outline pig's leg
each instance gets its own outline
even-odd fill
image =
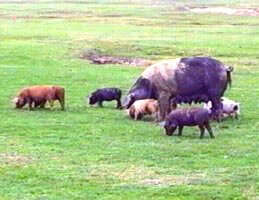
[[[50,105],[51,109],[54,105],[54,101],[51,99],[48,100],[48,101]]]
[[[59,102],[61,106],[61,110],[63,110],[64,112],[65,108],[65,91],[64,91],[60,93],[57,92],[55,100],[56,98]],[[54,99],[54,97],[49,98],[52,99]]]
[[[134,114],[134,120],[137,120],[138,118],[138,113],[135,109]]]
[[[117,109],[121,109],[122,108],[120,99],[117,99]]]
[[[237,113],[235,111],[235,116],[234,117],[235,119],[239,119],[239,117]]]
[[[141,113],[137,113],[137,119],[135,120],[141,120],[143,116],[143,114]]]
[[[178,136],[182,136],[182,134],[183,126],[179,126],[178,129]]]
[[[29,110],[32,110],[32,101],[30,101],[28,102],[29,106]]]
[[[159,96],[159,101],[158,99],[159,105],[159,119],[157,120],[162,121],[163,121],[167,115],[170,111],[170,94],[169,96],[167,92],[162,92]]]
[[[31,98],[27,98],[26,101],[27,103],[28,101],[29,106],[29,110],[33,110],[32,109],[33,100]]]
[[[44,108],[45,106],[46,100],[43,100],[41,104],[40,103],[40,108]]]
[[[215,136],[214,136],[211,128],[209,122],[207,122],[206,121],[205,126],[209,133],[211,138],[215,138]]]
[[[221,100],[220,102],[220,98],[215,97],[211,99],[212,105],[212,112],[213,118],[217,120],[217,122],[221,122],[223,120],[221,120],[223,112],[222,109],[222,105],[223,107]]]
[[[177,108],[177,104],[175,103],[174,102],[171,106],[171,109],[174,110]]]
[[[98,101],[98,105],[101,107],[103,107],[102,101]]]
[[[38,104],[39,106],[38,102],[34,101],[34,108],[37,108]]]
[[[65,110],[65,102],[64,98],[59,98],[58,100],[61,106],[61,110]]]
[[[205,129],[203,125],[199,125],[200,133],[200,138],[201,140],[204,136]]]

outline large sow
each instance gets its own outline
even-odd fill
[[[158,99],[159,105],[159,120],[164,120],[166,116],[171,110],[171,101],[175,105],[179,103],[191,103],[193,102],[198,103],[211,101],[213,114],[214,116],[218,116],[221,112],[222,106],[220,99],[223,96],[228,84],[231,85],[231,73],[234,68],[225,65],[216,59],[209,57],[189,57],[172,60],[163,61],[146,68],[129,91],[124,104],[124,107],[129,108],[136,100],[143,99]]]

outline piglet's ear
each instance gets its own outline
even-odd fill
[[[13,100],[12,98],[12,103],[16,104],[19,100],[18,96],[17,98],[16,96]]]
[[[130,100],[135,100],[135,95],[131,94],[129,96]]]
[[[167,122],[163,121],[158,124],[163,127],[167,124],[165,123]]]
[[[122,101],[123,103],[122,102],[123,108],[128,109],[129,109],[129,108],[135,101],[135,96],[132,94],[128,94],[130,95],[125,96]]]
[[[173,122],[171,123],[170,124],[171,127],[176,127],[177,125]]]

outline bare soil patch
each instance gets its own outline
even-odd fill
[[[33,1],[29,0],[19,0],[21,1],[13,0],[6,0],[4,1],[0,1],[0,4],[26,4],[37,3],[37,1],[31,0]]]
[[[157,168],[151,168],[143,166],[139,166],[131,165],[124,168],[117,168],[111,165],[99,165],[89,169],[89,173],[87,174],[86,179],[90,180],[92,179],[96,181],[101,181],[109,179],[116,179],[125,184],[132,183],[138,185],[145,186],[164,187],[180,185],[192,185],[208,183],[216,183],[221,180],[219,180],[216,178],[207,177],[207,175],[203,173],[188,173],[184,175],[169,175],[166,173],[160,173],[164,171]]]
[[[78,4],[93,4],[96,2],[92,1],[64,1],[64,3]]]
[[[81,54],[80,57],[81,59],[85,59],[89,60],[94,64],[102,64],[100,65],[107,64],[117,64],[133,66],[148,66],[154,63],[155,62],[150,60],[139,58],[133,58],[123,57],[117,56],[103,55],[97,51],[93,50],[88,50]]]
[[[259,16],[259,8],[237,8],[219,7],[191,7],[186,6],[182,7],[179,7],[178,10],[181,11],[185,11],[202,14],[210,13],[215,14],[224,14],[229,15],[246,16]]]
[[[0,163],[9,165],[22,166],[27,164],[31,162],[32,160],[32,159],[26,156],[17,154],[15,153],[4,153],[0,154]]]

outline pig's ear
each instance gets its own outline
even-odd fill
[[[127,95],[125,98],[124,96],[123,103],[123,107],[127,109],[129,109],[129,108],[135,101],[135,96],[132,94]]]
[[[130,94],[129,96],[130,100],[135,100],[135,95],[134,94]]]
[[[166,121],[163,121],[159,123],[160,126],[165,127],[166,123]]]
[[[173,122],[169,124],[171,125],[169,126],[173,127],[177,127],[176,123]]]
[[[158,124],[162,126],[164,127],[167,126],[173,127],[176,127],[176,124],[174,122],[170,121],[166,120],[168,121],[163,121]]]
[[[90,96],[86,96],[85,99],[86,103],[87,102],[90,100]]]
[[[177,126],[175,122],[176,121],[167,121],[166,125],[170,126],[171,127],[176,127]]]
[[[16,104],[19,100],[18,96],[17,98],[16,96],[13,100],[12,98],[12,103]]]

